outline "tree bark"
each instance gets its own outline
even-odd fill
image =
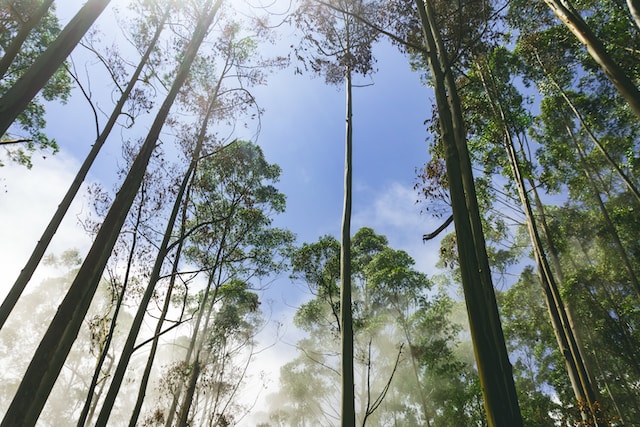
[[[341,408],[341,427],[355,427],[355,391],[353,359],[353,333],[352,312],[351,259],[350,247],[351,243],[350,230],[352,203],[352,96],[351,70],[348,66],[346,72],[346,130],[345,153],[344,182],[344,198],[342,224],[340,261],[341,299],[341,335],[342,357],[341,363],[342,385]]]
[[[7,319],[24,290],[41,260],[46,250],[81,186],[88,172],[115,125],[129,96],[133,90],[156,45],[170,11],[169,5],[151,41],[112,112],[104,128],[96,140],[53,216],[36,245],[29,259],[20,273],[14,284],[0,307],[0,330],[4,325]]]
[[[173,84],[154,121],[142,147],[107,214],[91,248],[77,275],[40,343],[33,357],[0,427],[8,427],[18,425],[26,427],[34,425],[38,418],[78,333],[96,290],[104,269],[129,210],[138,191],[151,156],[155,148],[161,131],[170,109],[189,72],[192,63],[222,0],[218,0],[213,10],[201,18],[187,47]]]
[[[432,5],[429,1],[416,0],[428,51],[427,59],[435,86],[436,99],[447,168],[462,280],[469,319],[470,328],[489,426],[512,427],[522,426],[522,422],[511,367],[506,349],[490,274],[471,169],[461,109],[453,76],[436,23]]]
[[[89,0],[71,20],[58,36],[38,58],[18,81],[0,98],[0,136],[4,135],[17,116],[22,112],[63,63],[87,31],[109,3],[111,0]]]
[[[201,127],[188,169],[186,172],[175,202],[182,205],[182,218],[181,231],[178,245],[176,249],[176,256],[173,262],[173,269],[162,310],[155,329],[154,337],[140,385],[137,399],[130,420],[129,427],[135,427],[142,407],[151,370],[155,356],[162,327],[170,306],[171,296],[174,286],[176,276],[178,272],[178,265],[182,248],[185,229],[189,192],[187,186],[195,171],[199,160],[205,138],[209,120],[217,100],[217,96],[220,86],[221,78],[219,80],[203,120]],[[173,229],[173,225],[170,230],[168,226],[166,232],[172,233]],[[186,193],[187,197],[183,197]]]
[[[20,28],[18,32],[9,45],[4,50],[4,54],[0,61],[0,79],[2,79],[18,54],[24,42],[32,30],[34,28],[41,22],[42,18],[46,15],[54,0],[44,0],[36,10]]]
[[[604,45],[589,28],[580,15],[568,0],[544,0],[555,14],[579,40],[586,47],[588,52],[600,67],[618,91],[623,96],[634,113],[640,117],[640,92],[633,82],[619,65],[615,63],[606,50]]]
[[[639,29],[640,29],[640,0],[627,0],[627,4],[632,17],[634,20]]]

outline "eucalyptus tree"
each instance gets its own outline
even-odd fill
[[[126,103],[131,101],[130,97],[139,81],[140,77],[148,63],[150,57],[156,46],[172,7],[172,1],[166,3],[164,11],[160,13],[155,30],[136,68],[132,74],[126,86],[122,90],[119,98],[107,122],[97,138],[53,216],[36,245],[30,257],[0,307],[0,329],[1,329],[41,260],[50,242],[76,196],[87,174],[123,112]],[[153,13],[146,16],[157,16]]]
[[[22,75],[60,32],[60,26],[51,0],[34,0],[10,4],[6,2],[0,3],[0,25],[3,29],[0,39],[0,51],[3,55],[0,59],[0,93],[4,93],[19,80]],[[36,98],[18,115],[10,132],[0,134],[0,145],[6,149],[10,159],[30,167],[30,155],[35,149],[57,151],[58,147],[55,140],[48,138],[43,131],[45,124],[45,109],[42,101]],[[59,100],[61,102],[66,102],[71,90],[71,78],[63,68],[59,68],[44,86],[40,97],[47,101]]]
[[[522,422],[510,364],[507,353],[496,303],[477,200],[460,101],[448,52],[442,38],[434,4],[429,1],[424,2],[417,0],[416,5],[427,50],[426,58],[435,90],[441,141],[443,145],[453,216],[457,237],[456,241],[460,263],[461,275],[480,380],[482,387],[487,420],[490,426],[520,426]],[[485,3],[480,3],[479,16],[465,15],[477,19],[485,19],[490,10],[486,10]],[[467,12],[476,10],[472,1]]]
[[[206,34],[222,2],[206,1],[197,22],[191,39],[185,48],[183,57],[170,90],[158,112],[149,132],[133,165],[103,222],[91,248],[74,281],[59,308],[32,359],[28,369],[1,425],[33,425],[36,421],[76,337],[101,277],[105,266],[117,237],[142,180],[147,165],[157,143],[159,135],[172,105],[189,72],[191,65]]]
[[[40,24],[43,18],[48,14],[50,9],[53,4],[53,0],[46,0],[39,2],[24,2],[28,4],[21,4],[10,6],[4,4],[3,9],[7,9],[2,13],[8,15],[15,14],[19,15],[15,21],[16,27],[15,32],[9,31],[4,33],[4,37],[10,40],[3,40],[3,55],[0,61],[0,78],[4,77],[15,59],[20,52],[23,45],[33,29]],[[28,10],[18,10],[23,8]]]
[[[354,404],[353,343],[353,332],[351,290],[351,257],[350,252],[352,196],[353,118],[352,98],[353,73],[366,75],[373,71],[373,57],[370,48],[379,33],[354,17],[359,16],[375,23],[376,2],[362,0],[337,2],[331,6],[314,0],[304,0],[295,14],[296,25],[303,30],[303,45],[306,51],[310,46],[314,51],[309,58],[299,57],[307,62],[313,72],[325,75],[326,83],[337,84],[344,81],[346,86],[346,127],[345,148],[344,195],[341,240],[341,306],[342,363],[341,367],[343,386],[342,409],[341,422],[343,426],[353,426],[356,421]]]
[[[435,293],[425,275],[416,271],[408,254],[389,248],[386,238],[367,228],[361,228],[352,239],[354,298],[354,325],[355,357],[362,386],[355,398],[359,402],[358,425],[439,425],[447,419],[466,425],[482,420],[469,416],[472,398],[464,393],[467,382],[463,372],[473,377],[472,368],[461,361],[455,353],[459,329],[450,323],[450,300],[441,293]],[[272,419],[284,418],[289,424],[333,424],[340,418],[335,406],[340,393],[336,384],[339,374],[339,265],[340,243],[332,236],[323,236],[316,243],[305,244],[293,254],[293,277],[301,280],[308,286],[314,298],[298,308],[294,320],[297,326],[309,333],[296,344],[299,356],[281,369],[281,384],[279,393],[270,397],[272,403]]]
[[[47,47],[11,87],[6,90],[0,98],[0,135],[4,135],[17,117],[25,110],[36,95],[47,83],[60,67],[77,44],[110,2],[110,0],[88,0],[60,33],[53,42],[49,43]]]
[[[498,169],[502,163],[508,169],[502,174],[511,178],[510,185],[514,186],[521,204],[525,222],[544,295],[558,345],[561,350],[577,400],[576,405],[583,413],[584,419],[589,419],[597,425],[605,423],[597,401],[597,395],[583,357],[583,351],[578,344],[571,313],[565,306],[560,290],[561,271],[553,272],[545,250],[529,196],[529,190],[526,186],[522,154],[526,152],[524,131],[531,125],[531,118],[524,108],[522,97],[514,86],[509,81],[517,63],[504,48],[494,48],[484,54],[475,56],[472,70],[467,74],[468,80],[465,85],[466,108],[473,117],[468,120],[470,133],[479,140],[476,146],[479,152],[485,151],[490,154],[481,154],[482,158],[492,159],[491,164],[485,164],[485,170]],[[507,160],[503,160],[493,151],[503,146]]]
[[[279,260],[293,238],[290,232],[272,226],[272,215],[282,212],[285,206],[284,196],[271,184],[277,180],[280,173],[279,166],[267,163],[259,147],[247,141],[237,141],[222,150],[211,154],[199,162],[190,200],[193,205],[193,215],[189,220],[188,229],[193,230],[185,247],[185,253],[193,264],[198,266],[206,277],[206,282],[194,321],[193,330],[182,365],[191,367],[190,374],[178,387],[166,418],[167,425],[171,425],[178,402],[182,401],[177,424],[182,425],[187,421],[198,381],[200,364],[207,360],[207,336],[218,327],[215,320],[221,303],[221,288],[232,281],[247,281],[279,271],[284,266]],[[183,384],[186,388],[186,396],[182,397]]]
[[[592,58],[599,65],[606,76],[625,99],[636,115],[640,117],[640,91],[631,77],[626,73],[624,68],[618,63],[608,51],[604,41],[599,38],[582,17],[580,13],[569,0],[545,0],[545,2],[553,12],[585,47]],[[615,2],[610,2],[609,5],[615,7]]]

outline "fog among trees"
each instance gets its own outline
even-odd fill
[[[279,0],[272,2],[213,0],[87,0],[82,6],[47,0],[0,0],[0,179],[8,179],[7,172],[30,174],[61,156],[75,157],[79,166],[42,230],[27,221],[2,223],[0,236],[20,228],[38,234],[15,277],[4,273],[0,311],[0,426],[452,426],[640,426],[640,8],[636,1],[342,0]],[[428,262],[417,258],[363,216],[365,183],[388,175],[399,157],[414,162],[411,197],[424,223],[405,217],[395,223],[424,247],[434,248]],[[365,132],[378,105],[368,101],[380,69],[410,68],[420,81],[420,103],[400,80],[392,91],[408,101],[392,107],[398,116],[419,113],[423,158],[417,159],[400,140]],[[340,203],[329,233],[295,229],[297,221],[287,210],[292,186],[306,193],[305,215],[312,219],[330,212],[315,195],[327,191]],[[300,95],[316,106],[286,105],[292,115],[268,116],[268,108],[300,86],[269,83],[280,79],[330,87],[339,103],[312,92]],[[296,153],[325,153],[315,159],[324,170],[321,182],[309,180],[304,165],[292,172],[272,160],[267,145]],[[51,249],[64,221],[73,221],[89,243],[86,249]],[[368,164],[369,154],[384,146],[394,153],[384,166]],[[285,140],[271,140],[261,132],[272,124],[284,130]],[[317,130],[296,122],[292,110],[316,122]],[[23,212],[40,213],[25,190]],[[319,132],[323,147],[313,146],[307,132]],[[0,209],[8,209],[9,186],[0,195]],[[275,364],[267,356],[273,348],[284,348]],[[342,137],[325,131],[335,125],[344,130]],[[324,166],[327,157],[342,167]]]

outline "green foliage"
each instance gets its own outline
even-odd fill
[[[428,277],[414,269],[414,260],[405,252],[390,248],[386,237],[376,234],[371,228],[361,228],[352,238],[354,298],[353,310],[355,343],[355,365],[358,418],[374,425],[385,425],[394,422],[404,425],[423,424],[428,417],[434,425],[482,425],[481,398],[474,369],[459,358],[456,343],[462,330],[450,320],[453,301],[442,292],[434,292]],[[309,335],[298,342],[299,356],[281,369],[280,392],[270,397],[273,405],[271,419],[288,425],[333,423],[338,388],[339,308],[339,243],[332,236],[323,236],[315,243],[305,244],[293,254],[293,278],[308,284],[313,298],[300,306],[295,315],[295,323]],[[374,411],[372,402],[378,398],[383,403]]]
[[[62,66],[48,82],[40,93],[39,99],[34,99],[20,115],[8,133],[1,136],[2,141],[24,139],[28,141],[14,145],[6,146],[10,159],[31,168],[31,154],[37,150],[54,153],[58,151],[58,146],[55,140],[48,138],[44,132],[46,124],[45,117],[45,105],[43,101],[65,103],[70,95],[72,85],[71,78]],[[30,32],[21,49],[5,75],[0,78],[0,93],[4,93],[9,88],[18,80],[35,60],[57,36],[60,31],[59,23],[55,13],[55,8],[54,5],[35,28]],[[0,54],[4,54],[5,50],[24,23],[43,0],[30,0],[11,3],[3,2],[0,6]]]

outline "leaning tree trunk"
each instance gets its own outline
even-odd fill
[[[544,0],[555,14],[579,40],[586,47],[588,52],[619,92],[626,100],[630,107],[636,115],[640,116],[640,92],[632,80],[626,74],[622,68],[611,58],[604,45],[590,29],[580,15],[568,0]]]
[[[86,32],[106,7],[111,0],[89,0],[64,28],[58,36],[36,60],[25,73],[0,99],[0,136],[4,135],[7,130],[16,118],[27,106],[63,63]]]
[[[630,12],[635,22],[639,29],[640,29],[640,0],[627,0],[627,4]]]
[[[24,42],[34,28],[41,23],[42,18],[46,15],[54,0],[44,0],[33,14],[29,17],[27,21],[23,23],[15,37],[11,41],[4,51],[4,55],[0,60],[0,79],[2,79],[18,54]]]
[[[522,423],[511,367],[506,349],[490,274],[470,163],[460,105],[452,73],[436,23],[431,2],[416,0],[428,51],[426,55],[434,82],[438,112],[445,155],[457,241],[459,261],[471,333],[489,426],[520,427]]]
[[[134,88],[156,45],[170,11],[170,6],[168,6],[151,41],[112,112],[104,128],[96,140],[53,216],[39,240],[30,257],[0,307],[0,329],[2,328],[41,260],[46,250],[81,186],[88,172],[115,125],[129,96]]]
[[[40,343],[2,422],[1,427],[22,426],[33,426],[37,420],[75,340],[97,288],[106,264],[142,181],[149,161],[157,143],[161,131],[170,109],[189,72],[192,63],[222,0],[217,0],[216,6],[199,20],[191,40],[188,45],[172,86],[153,123],[143,145],[106,216],[94,242],[50,325]],[[212,0],[208,0],[207,6],[211,5]]]
[[[586,370],[585,364],[569,321],[556,280],[552,272],[545,253],[527,192],[515,145],[504,109],[500,100],[500,93],[491,70],[482,60],[478,58],[477,62],[481,81],[494,115],[503,129],[504,145],[512,174],[523,209],[537,267],[538,275],[556,339],[565,363],[566,367],[583,420],[596,426],[606,426],[597,402],[596,394]]]
[[[182,204],[182,217],[181,232],[176,250],[176,254],[173,264],[173,269],[160,317],[157,322],[151,347],[141,381],[137,399],[129,423],[130,427],[135,427],[140,413],[157,348],[163,324],[169,309],[176,276],[185,233],[185,228],[189,193],[187,186],[193,175],[200,157],[210,118],[217,100],[221,79],[219,79],[204,117],[188,169],[185,173],[175,204]],[[173,230],[173,223],[170,230],[167,225],[167,232],[171,233]],[[183,197],[186,193],[187,197]],[[151,287],[155,287],[154,283]]]
[[[581,166],[591,190],[594,198],[605,221],[605,225],[611,237],[625,268],[627,271],[632,285],[636,293],[640,298],[640,283],[624,246],[609,214],[591,174],[590,169],[586,161],[586,156],[582,148],[576,138],[568,123],[566,127],[569,136],[574,145],[575,150],[578,155]]]

